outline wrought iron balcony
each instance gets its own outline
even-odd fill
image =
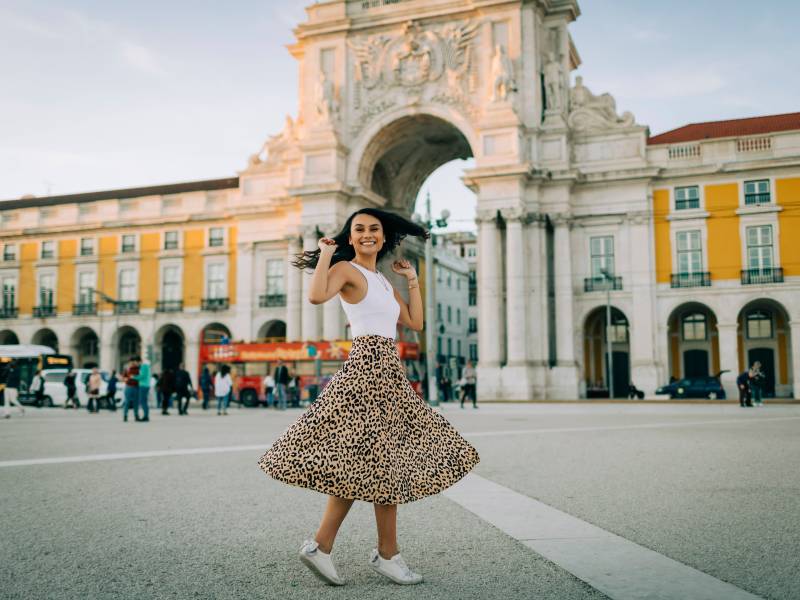
[[[783,283],[784,280],[782,268],[762,268],[758,269],[749,269],[741,271],[741,281],[742,285],[766,284],[773,283]]]
[[[0,319],[17,318],[18,314],[18,308],[11,306],[0,306]]]
[[[114,305],[114,310],[115,314],[119,315],[126,314],[136,314],[139,312],[140,302],[138,301],[116,301]]]
[[[226,298],[206,298],[202,299],[202,310],[214,311],[227,310],[229,307],[229,300],[226,296]]]
[[[38,306],[35,306],[33,310],[33,316],[37,318],[42,318],[54,316],[56,315],[56,307],[53,305],[42,305]]]
[[[259,307],[275,307],[286,306],[286,294],[265,294],[259,296]]]
[[[748,205],[770,203],[771,201],[771,195],[769,192],[763,193],[745,194],[745,204]]]
[[[73,305],[73,315],[79,316],[80,315],[93,315],[97,314],[97,303],[81,303]]]
[[[711,279],[710,272],[694,272],[692,273],[680,273],[671,275],[671,288],[677,288],[700,287],[711,287]]]
[[[162,300],[156,302],[156,311],[161,313],[174,312],[181,312],[183,309],[183,304],[182,300]]]
[[[584,278],[584,291],[589,292],[613,290],[622,290],[623,288],[621,276],[613,276],[610,282],[603,277]]]

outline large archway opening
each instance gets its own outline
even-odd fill
[[[13,331],[9,330],[0,331],[0,345],[14,345],[19,344],[19,339],[17,335]]]
[[[52,348],[55,352],[59,352],[59,342],[56,333],[50,329],[45,328],[37,331],[32,338],[32,344],[46,346]]]
[[[141,350],[142,342],[141,337],[137,330],[129,326],[123,326],[115,333],[115,344],[117,351],[117,362],[116,367],[121,372],[133,356],[141,356]]]
[[[281,320],[270,320],[262,325],[258,333],[258,337],[259,341],[272,342],[281,342],[286,340],[286,323]]]
[[[630,381],[629,338],[629,322],[624,313],[615,307],[611,307],[611,327],[607,327],[606,307],[597,307],[588,314],[584,326],[584,358],[583,373],[587,397],[610,397],[610,383],[613,379],[613,397],[624,397],[628,395]],[[611,370],[608,363],[608,339],[611,343]],[[612,373],[611,381],[609,377],[609,369]]]
[[[74,332],[71,337],[71,349],[74,359],[74,364],[79,367],[84,368],[91,368],[99,365],[99,339],[96,333],[90,327],[81,327]]]
[[[767,397],[791,397],[793,392],[793,381],[791,349],[791,335],[798,333],[790,331],[789,319],[786,309],[779,303],[773,300],[764,298],[750,302],[742,308],[738,316],[738,351],[739,373],[758,362],[765,377],[762,384],[763,394]]]
[[[699,378],[717,375],[720,371],[720,355],[716,316],[712,310],[702,303],[690,302],[678,306],[669,317],[668,322],[670,381],[686,378]]]
[[[220,323],[210,323],[203,328],[201,335],[202,343],[205,344],[214,344],[229,343],[231,340],[231,334],[229,329],[224,325]]]
[[[159,330],[155,337],[155,341],[160,357],[160,365],[162,372],[169,370],[175,371],[184,360],[184,335],[182,330],[175,325],[167,325]]]

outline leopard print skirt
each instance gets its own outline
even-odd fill
[[[268,476],[287,484],[308,488],[333,496],[379,504],[403,504],[436,494],[457,482],[480,461],[478,453],[441,414],[431,409],[410,386],[393,339],[377,335],[355,336],[349,357],[323,390],[318,398],[271,446],[257,463]]]

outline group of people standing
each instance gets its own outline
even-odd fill
[[[155,387],[157,401],[161,408],[163,415],[169,415],[172,398],[175,397],[180,415],[187,415],[190,400],[194,393],[190,376],[183,363],[180,363],[177,369],[166,369],[158,376],[152,375],[149,361],[143,361],[140,356],[134,356],[130,360],[121,377],[125,387],[124,396],[123,421],[128,421],[128,412],[132,408],[136,422],[149,422],[149,399],[151,387]]]
[[[472,361],[468,360],[465,367],[462,371],[461,376],[457,381],[458,393],[461,408],[463,409],[465,400],[471,400],[474,408],[478,408],[476,394],[477,373]],[[437,371],[438,376],[437,381],[442,401],[447,402],[453,400],[453,384],[450,375],[450,368],[439,364]]]
[[[766,382],[766,375],[761,369],[761,365],[760,361],[755,361],[751,367],[739,374],[736,381],[739,392],[740,407],[763,406],[764,385]]]

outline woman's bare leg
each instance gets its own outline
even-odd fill
[[[353,499],[344,499],[333,496],[329,496],[325,512],[323,516],[322,521],[315,537],[320,549],[327,554],[331,553],[335,538],[341,525],[348,513],[353,503]]]
[[[386,505],[374,504],[375,515],[378,533],[378,551],[381,557],[388,560],[399,552],[397,541],[397,505]]]

